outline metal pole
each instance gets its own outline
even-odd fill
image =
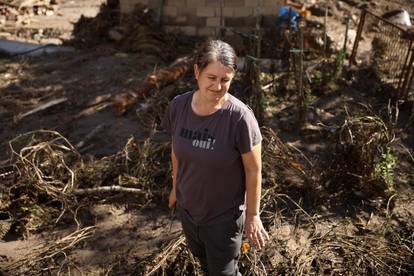
[[[399,91],[400,97],[401,98],[406,98],[408,95],[409,90],[411,86],[414,76],[413,64],[414,62],[414,49],[411,49],[411,55],[410,60],[408,64],[407,73],[405,77],[404,82],[402,86],[400,93]],[[411,73],[411,77],[410,75]]]

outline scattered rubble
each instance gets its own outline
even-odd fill
[[[57,0],[2,0],[0,3],[0,26],[5,25],[26,25],[30,24],[31,17],[35,15],[42,15],[49,16],[54,14],[58,8],[59,4]]]

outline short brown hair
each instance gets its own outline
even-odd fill
[[[195,56],[194,62],[198,67],[201,72],[205,68],[212,62],[218,61],[224,65],[231,68],[235,71],[237,70],[237,56],[234,49],[227,43],[223,41],[219,40],[209,40],[201,45],[197,52]]]

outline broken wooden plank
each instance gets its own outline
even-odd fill
[[[110,100],[112,96],[112,94],[107,93],[109,94],[100,95],[96,97],[92,100],[89,103],[88,101],[87,107],[91,107],[106,101]]]
[[[89,116],[107,108],[108,107],[113,105],[113,103],[111,102],[102,102],[102,103],[95,105],[85,109],[76,115],[72,117],[72,118],[65,122],[67,124],[84,117]]]
[[[67,101],[68,100],[66,97],[62,97],[62,98],[55,99],[41,105],[29,111],[22,114],[20,114],[14,117],[14,122],[17,122],[26,117],[34,114],[52,107]]]
[[[190,66],[187,59],[183,59],[181,63],[176,64],[175,66],[164,69],[159,70],[157,73],[149,75],[146,79],[141,85],[139,89],[135,91],[130,91],[126,92],[116,95],[114,99],[114,103],[117,113],[121,115],[129,108],[135,104],[138,100],[143,98],[149,95],[150,91],[155,88],[161,88],[179,79],[186,73]]]

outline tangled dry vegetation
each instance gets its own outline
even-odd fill
[[[411,213],[402,207],[408,199],[399,190],[398,179],[394,171],[401,157],[395,152],[396,140],[393,125],[369,111],[356,114],[348,112],[342,125],[338,125],[334,134],[332,152],[327,147],[330,162],[313,161],[303,152],[291,144],[283,142],[275,131],[268,127],[263,127],[263,188],[261,216],[271,238],[267,247],[259,252],[252,249],[242,253],[240,267],[244,275],[315,275],[326,274],[357,275],[408,275],[414,271],[414,226]],[[136,113],[143,127],[147,127],[149,138],[142,141],[128,140],[123,150],[116,154],[99,159],[85,159],[67,139],[55,131],[33,131],[10,140],[10,164],[17,173],[5,177],[0,214],[6,214],[9,223],[5,232],[12,232],[22,236],[56,226],[62,219],[71,220],[77,225],[74,232],[56,241],[41,245],[28,255],[13,261],[5,267],[5,272],[14,275],[37,275],[47,268],[50,273],[62,273],[82,269],[67,258],[75,247],[88,242],[94,234],[94,227],[86,227],[77,219],[80,209],[95,203],[109,193],[120,193],[132,196],[135,207],[144,208],[150,202],[162,202],[168,189],[170,172],[169,155],[169,142],[159,142],[156,128],[170,98],[191,86],[189,78],[185,75],[172,84],[162,87],[156,86],[145,100],[141,101]],[[199,265],[187,249],[182,233],[175,233],[157,252],[134,265],[134,273],[141,275],[192,275],[200,273]]]
[[[9,178],[2,187],[3,192],[0,212],[8,215],[8,220],[10,224],[4,235],[10,230],[23,236],[30,232],[36,232],[55,226],[62,218],[71,219],[77,224],[77,230],[73,233],[54,243],[42,245],[30,254],[6,266],[5,271],[14,275],[37,275],[47,267],[51,271],[61,271],[65,266],[65,256],[79,243],[93,236],[93,227],[85,227],[78,221],[77,214],[86,201],[90,204],[95,198],[95,202],[110,192],[132,194],[137,208],[142,208],[150,201],[159,198],[167,185],[165,177],[170,169],[168,161],[169,147],[167,143],[153,143],[148,140],[137,142],[132,138],[128,140],[123,150],[115,155],[96,160],[85,161],[72,145],[62,136],[58,132],[41,130],[31,132],[21,135],[10,141],[11,161],[17,173],[13,178]]]
[[[413,270],[413,222],[408,225],[394,223],[396,216],[393,212],[393,208],[399,200],[400,195],[385,196],[386,189],[382,185],[370,186],[370,190],[379,192],[387,203],[379,207],[365,218],[363,212],[355,215],[359,222],[355,223],[346,218],[334,220],[332,212],[319,212],[312,208],[304,208],[301,202],[307,196],[314,199],[313,206],[317,209],[326,201],[330,200],[329,189],[323,186],[319,175],[303,154],[296,149],[283,143],[272,129],[263,128],[264,142],[263,164],[264,179],[261,216],[270,236],[270,244],[261,252],[254,251],[244,252],[241,258],[241,269],[244,275],[395,275],[409,275]],[[150,257],[137,267],[143,275],[191,275],[200,268],[186,248],[183,236],[179,235],[164,245],[160,252]],[[356,139],[370,142],[366,145],[381,150],[383,134],[389,130],[379,118],[368,117],[347,119],[371,123],[371,128],[366,129],[365,135],[346,141],[340,136],[346,127],[338,128],[338,146],[355,148]],[[371,175],[378,174],[376,166],[383,155],[378,151],[368,151],[362,147],[354,149],[355,158],[366,160],[369,173],[361,174],[356,185],[363,183],[370,185],[374,182]],[[357,171],[351,171],[343,175],[337,174],[336,190],[342,197],[337,197],[332,200],[343,200],[344,205],[353,189],[342,183],[349,183],[349,174],[356,175]],[[338,149],[334,156],[344,154],[343,159],[349,154]],[[327,174],[337,173],[337,168],[327,168]],[[380,182],[385,180],[375,179]]]
[[[263,126],[263,187],[261,217],[270,237],[269,244],[260,252],[253,249],[241,251],[240,269],[243,275],[412,275],[414,271],[414,215],[411,206],[414,182],[410,179],[403,188],[401,177],[397,172],[403,160],[408,160],[408,168],[402,173],[412,170],[414,161],[408,148],[403,154],[398,150],[401,146],[395,128],[396,118],[390,120],[368,109],[357,112],[346,111],[340,124],[329,126],[333,132],[328,136],[321,130],[316,138],[329,145],[318,153],[327,160],[312,158],[291,143],[284,143],[277,131],[267,126]],[[88,108],[71,119],[75,120],[109,106],[115,106],[119,114],[138,104],[136,114],[143,128],[148,131],[148,138],[140,141],[130,138],[121,151],[113,155],[97,159],[80,154],[75,146],[58,132],[43,130],[28,132],[9,141],[10,154],[7,164],[14,174],[1,174],[0,197],[0,233],[2,237],[12,233],[23,238],[29,233],[53,228],[64,220],[73,222],[76,228],[72,233],[34,248],[32,252],[7,264],[2,270],[9,275],[69,274],[77,269],[81,274],[83,270],[68,258],[74,249],[94,238],[96,227],[83,225],[77,216],[82,208],[88,208],[110,193],[130,196],[135,208],[145,208],[152,202],[163,205],[170,182],[169,141],[158,137],[157,127],[170,99],[178,93],[189,90],[193,85],[188,69],[187,59],[149,76],[135,92],[94,98]],[[158,56],[159,41],[166,38],[151,32],[152,17],[141,8],[124,20],[125,24],[121,29],[118,17],[104,7],[96,19],[82,19],[74,30],[82,46],[96,41],[94,35],[107,38],[109,30],[119,33],[120,45],[129,45],[131,51],[141,51]],[[153,254],[133,264],[131,274],[144,275],[189,275],[200,274],[200,266],[190,253],[181,232],[176,232]],[[253,105],[258,117],[264,121],[266,105],[275,95],[264,91],[257,72],[250,70],[233,84],[243,92],[242,98]],[[308,91],[332,91],[328,84],[340,85],[345,80],[338,80],[337,72],[328,74],[323,70],[336,67],[336,59],[327,64],[325,60],[316,63],[311,75],[315,81]],[[107,269],[109,275],[119,275],[116,270]],[[270,77],[275,88],[278,80],[274,75]],[[128,259],[128,253],[124,253],[119,259]],[[134,35],[122,36],[123,32]]]

